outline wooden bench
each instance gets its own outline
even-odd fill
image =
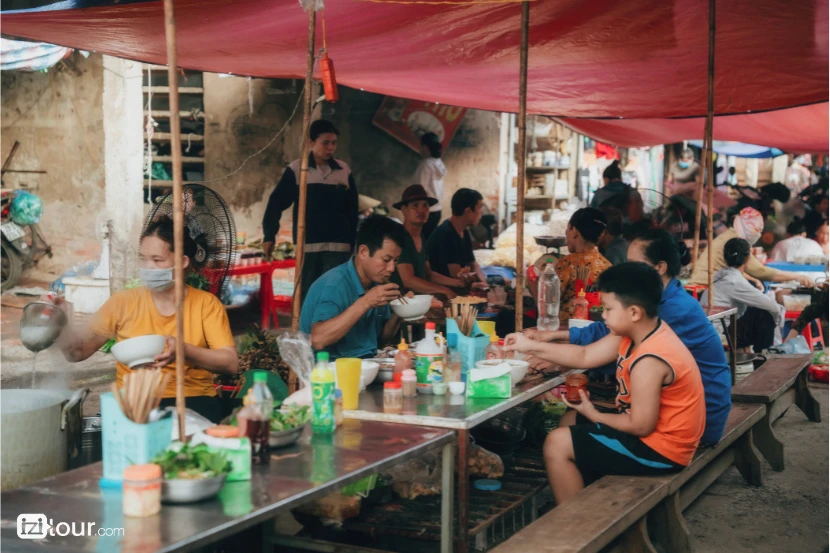
[[[647,525],[649,521],[655,538],[668,553],[690,552],[689,533],[681,512],[728,468],[734,465],[750,485],[762,486],[761,462],[753,447],[751,429],[764,418],[765,407],[758,404],[736,404],[731,410],[722,439],[716,446],[699,449],[691,465],[676,475],[653,477],[606,476],[584,489],[565,505],[555,508],[494,549],[492,553],[513,553],[527,551],[537,553],[593,553],[605,550],[623,553],[654,552]]]
[[[764,364],[735,385],[732,390],[732,403],[752,403],[765,405],[766,411],[763,421],[753,429],[755,445],[774,470],[781,471],[785,467],[784,447],[773,431],[772,424],[794,404],[798,406],[811,422],[821,422],[819,403],[811,395],[808,385],[808,374],[812,359],[812,353],[799,355],[782,355],[770,356]]]

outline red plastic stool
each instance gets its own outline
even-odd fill
[[[825,349],[825,343],[823,337],[823,333],[820,319],[816,319],[807,325],[802,333],[806,340],[811,350],[815,351],[815,346],[820,344],[820,349]],[[814,323],[817,328],[817,335],[815,338],[812,333],[812,327]]]
[[[695,299],[699,301],[699,295],[709,287],[706,285],[684,285],[684,289],[692,295]]]

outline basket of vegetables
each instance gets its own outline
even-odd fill
[[[214,497],[222,489],[227,475],[231,470],[231,464],[224,453],[204,444],[192,446],[177,441],[150,461],[161,467],[164,478],[162,484],[162,501],[168,503],[189,503],[201,501]]]

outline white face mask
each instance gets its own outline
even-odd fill
[[[152,269],[139,268],[139,277],[145,287],[152,291],[163,291],[169,289],[173,284],[173,268]]]

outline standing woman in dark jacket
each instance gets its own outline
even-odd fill
[[[316,120],[310,126],[310,150],[308,164],[305,248],[302,266],[302,282],[301,299],[305,298],[307,291],[316,279],[329,270],[349,260],[355,240],[358,221],[358,192],[350,168],[345,162],[334,158],[339,132],[330,121]],[[297,233],[300,161],[298,158],[288,166],[270,197],[263,219],[263,247],[266,259],[270,259],[282,212],[293,204],[293,237],[296,244]]]

